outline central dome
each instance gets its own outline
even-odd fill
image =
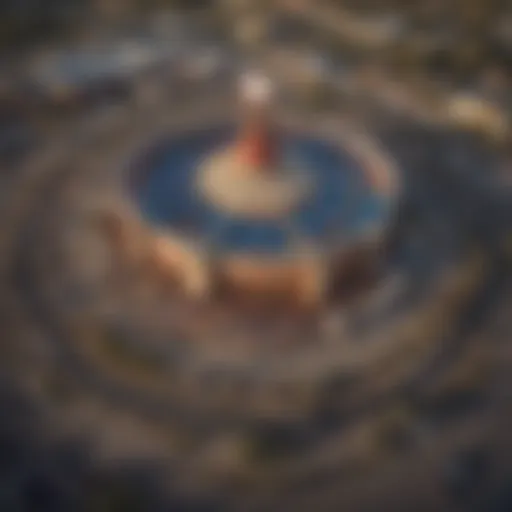
[[[264,172],[254,169],[248,168],[246,164],[238,159],[234,150],[227,149],[214,154],[206,160],[199,171],[196,185],[199,194],[214,207],[227,214],[245,218],[262,219],[275,219],[286,216],[300,207],[312,193],[314,185],[310,175],[304,170],[282,162]]]

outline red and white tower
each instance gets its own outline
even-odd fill
[[[290,165],[281,153],[279,136],[274,114],[274,86],[270,78],[256,71],[251,71],[242,75],[239,80],[238,98],[240,110],[240,123],[239,130],[233,141],[204,161],[198,174],[197,183],[197,191],[206,201],[229,214],[243,218],[264,219],[285,217],[302,204],[313,188],[309,174]]]
[[[273,86],[269,78],[256,72],[250,72],[241,76],[239,84],[240,89],[239,93],[242,112],[242,124],[236,146],[240,161],[248,170],[268,171],[274,168],[277,162],[278,154],[278,146],[276,134],[273,126],[271,113],[273,94]]]

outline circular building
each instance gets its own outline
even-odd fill
[[[374,272],[390,226],[397,197],[397,181],[393,164],[366,138],[350,131],[286,120],[276,113],[274,85],[268,77],[254,71],[241,76],[238,90],[236,123],[227,122],[171,137],[151,158],[145,173],[132,180],[135,204],[151,234],[147,247],[152,264],[166,275],[171,276],[186,293],[198,299],[218,293],[236,296],[289,299],[306,304],[318,304],[329,294],[353,282],[356,276],[367,277]]]

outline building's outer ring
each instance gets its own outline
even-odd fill
[[[275,256],[264,256],[248,253],[231,254],[227,255],[215,253],[196,240],[170,228],[157,229],[143,218],[134,200],[129,206],[145,232],[143,238],[147,264],[155,268],[163,278],[174,279],[188,294],[197,298],[206,298],[219,290],[236,295],[288,298],[307,304],[318,304],[329,295],[331,286],[335,283],[339,285],[357,275],[364,276],[373,275],[379,266],[386,243],[393,227],[400,194],[400,181],[397,168],[391,158],[365,134],[355,131],[339,122],[329,126],[312,126],[310,120],[305,130],[340,146],[354,158],[371,186],[385,201],[386,209],[374,225],[352,237],[334,241],[317,251],[314,247]],[[284,123],[299,129],[304,128],[303,123],[285,119]],[[131,188],[137,182],[131,174],[128,179]],[[153,155],[149,154],[145,157],[150,160]]]

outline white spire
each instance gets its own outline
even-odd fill
[[[269,77],[257,71],[250,71],[241,75],[239,83],[240,93],[243,99],[248,102],[261,104],[268,103],[272,97],[274,90],[272,82]]]

